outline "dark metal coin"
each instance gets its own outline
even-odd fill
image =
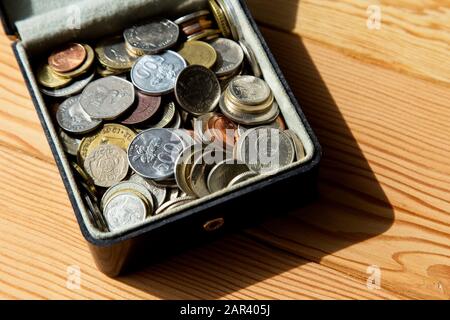
[[[127,125],[135,125],[140,124],[149,120],[152,116],[156,114],[159,109],[161,105],[161,97],[153,96],[149,96],[139,92],[137,92],[136,99],[136,107],[133,112],[126,117],[126,119],[122,120],[121,123]]]

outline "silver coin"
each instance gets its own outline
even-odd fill
[[[85,112],[93,119],[113,120],[117,118],[129,109],[133,105],[135,98],[135,93],[134,86],[128,81],[116,76],[111,76],[96,80],[88,85],[81,94],[80,103]]]
[[[175,89],[175,94],[178,102],[185,111],[196,116],[198,116],[212,112],[216,109],[221,96],[221,90],[219,82],[213,72],[207,68],[199,65],[193,65],[184,69],[177,78]]]
[[[167,201],[169,201],[177,199],[181,195],[182,191],[177,187],[173,188],[171,188],[169,193],[168,194]]]
[[[70,97],[65,100],[58,108],[56,114],[56,118],[59,125],[62,129],[68,132],[78,134],[84,134],[92,131],[101,125],[102,121],[100,120],[94,120],[85,112],[80,103],[80,95],[76,96]]]
[[[84,75],[79,78],[76,78],[74,82],[67,86],[59,89],[54,89],[40,88],[41,92],[48,96],[58,98],[68,97],[76,95],[82,92],[85,87],[92,81],[95,75],[95,72]]]
[[[62,143],[64,150],[69,154],[73,156],[77,156],[79,145],[80,147],[81,141],[81,140],[70,136],[64,131],[62,129],[58,129],[58,134]]]
[[[118,146],[111,144],[103,144],[93,150],[86,158],[84,165],[85,170],[93,180],[96,185],[102,187],[109,187],[122,181],[127,175],[129,168],[127,160],[127,154]]]
[[[164,202],[166,198],[167,193],[167,189],[163,187],[159,187],[149,179],[146,179],[136,174],[133,174],[128,181],[138,183],[146,187],[150,192],[152,194],[155,206],[155,209],[159,208]]]
[[[232,179],[228,185],[228,188],[242,183],[258,176],[258,173],[256,173],[251,171],[240,174],[233,179]]]
[[[194,19],[209,15],[211,13],[207,10],[201,10],[196,12],[195,12],[184,16],[174,21],[175,24],[180,25],[190,21]]]
[[[131,227],[143,222],[147,216],[147,208],[145,202],[138,196],[132,193],[123,193],[112,198],[105,206],[104,211],[104,215],[110,231],[121,231],[129,227]]]
[[[150,129],[140,133],[131,143],[128,150],[128,158],[130,165],[134,171],[144,178],[152,179],[157,181],[174,180],[174,169],[176,160],[183,149],[183,142],[181,138],[172,131],[167,129]]]
[[[134,85],[141,91],[149,95],[161,95],[169,93],[173,91],[178,76],[187,65],[186,61],[178,54],[170,50],[158,55],[146,55],[138,59],[134,65],[131,72],[131,79]]]
[[[188,196],[183,196],[176,199],[170,201],[166,203],[156,211],[156,215],[158,215],[180,206],[184,205],[195,200],[196,200],[196,198]]]
[[[271,90],[267,83],[263,80],[253,76],[237,76],[230,82],[229,86],[229,90],[230,94],[242,104],[250,106],[260,105],[266,101],[271,97]]]
[[[214,40],[210,43],[213,46],[217,53],[217,61],[213,69],[217,76],[221,77],[237,72],[241,66],[243,62],[244,56],[243,50],[239,44],[232,40],[223,38],[218,39]]]
[[[296,133],[290,130],[286,130],[285,133],[287,135],[291,138],[294,144],[295,152],[296,156],[296,160],[299,161],[304,159],[306,155],[303,143],[302,142]]]
[[[135,182],[125,181],[113,186],[106,191],[101,200],[100,206],[103,211],[108,202],[116,195],[123,193],[134,193],[143,197],[148,209],[147,215],[150,216],[154,213],[154,206],[155,206],[152,193],[143,185]]]
[[[237,176],[241,174],[249,171],[249,168],[246,164],[238,163],[233,159],[227,159],[217,164],[210,172],[207,179],[208,190],[212,193],[218,192],[227,188],[228,184]]]
[[[124,31],[124,38],[130,48],[138,54],[156,54],[171,47],[176,44],[179,36],[179,28],[177,24],[167,19],[156,19],[143,25],[135,26]]]
[[[236,155],[239,160],[247,164],[252,171],[263,174],[271,174],[275,173],[282,168],[293,163],[295,159],[295,147],[290,137],[280,130],[268,127],[260,127],[258,128],[250,129],[240,138],[236,146]]]
[[[262,71],[258,62],[256,56],[254,52],[249,45],[245,40],[241,39],[239,42],[246,58],[249,64],[254,76],[260,78],[263,76]]]

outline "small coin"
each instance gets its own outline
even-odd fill
[[[228,75],[236,72],[242,65],[244,57],[243,51],[239,44],[232,40],[221,38],[214,40],[210,43],[217,52],[217,60],[216,64],[213,69],[217,76],[220,77]]]
[[[201,145],[196,145],[198,146],[193,145],[186,148],[181,152],[175,163],[175,177],[178,187],[188,195],[196,197],[196,195],[193,191],[188,182],[188,177],[194,161],[195,154],[199,152],[201,157],[203,151]]]
[[[190,65],[200,65],[210,69],[216,62],[217,58],[217,54],[215,50],[212,46],[205,42],[199,41],[191,41],[183,44],[181,48],[178,52],[187,62]]]
[[[156,19],[146,24],[138,26],[135,26],[124,31],[124,37],[127,44],[134,53],[138,55],[148,54],[149,55],[156,54],[173,46],[178,41],[179,31],[178,25],[167,19]]]
[[[94,130],[95,129],[100,126],[102,122],[99,120],[94,120],[89,117],[82,108],[80,104],[80,96],[78,95],[67,99],[60,105],[57,111],[56,118],[58,123],[61,128],[68,132],[79,134],[84,134]]]
[[[135,102],[136,106],[132,113],[128,115],[125,119],[121,121],[122,124],[129,125],[137,125],[144,122],[148,121],[151,117],[155,115],[159,109],[161,105],[161,97],[152,96],[148,96],[141,93],[137,91]]]
[[[177,25],[180,25],[199,18],[204,17],[210,14],[211,13],[207,10],[200,10],[184,16],[174,21]]]
[[[54,73],[48,64],[42,64],[37,70],[36,74],[38,83],[43,86],[47,88],[53,89],[57,89],[65,86],[69,84],[72,80],[73,79],[62,77]]]
[[[231,32],[231,36],[234,40],[238,40],[242,37],[239,33],[237,28],[235,27],[239,24],[236,21],[236,14],[234,9],[233,4],[231,4],[229,0],[216,0],[216,1],[220,8],[221,8]]]
[[[249,64],[254,76],[260,78],[263,76],[262,71],[259,64],[255,54],[251,47],[250,46],[245,40],[241,39],[240,41],[239,39],[239,45],[240,43],[242,50],[243,48],[244,55],[248,63]]]
[[[305,151],[304,146],[298,135],[294,132],[290,130],[285,131],[285,133],[291,138],[294,144],[295,152],[297,161],[300,161],[304,159],[306,155]]]
[[[127,154],[120,148],[111,144],[104,144],[106,145],[101,145],[93,150],[87,157],[84,163],[84,167],[86,171],[92,178],[95,184],[100,187],[109,187],[122,181],[127,175],[129,168],[127,158]]]
[[[153,196],[151,192],[143,185],[139,183],[129,181],[125,181],[117,184],[108,189],[104,194],[100,203],[100,207],[103,211],[106,205],[114,196],[125,193],[132,193],[139,196],[143,200],[146,205],[148,210],[147,215],[150,216],[154,213],[154,205]]]
[[[178,102],[185,111],[197,116],[207,113],[213,112],[216,108],[220,99],[221,93],[220,85],[215,75],[212,71],[205,67],[197,65],[192,65],[183,70],[178,77],[175,89],[175,94]]]
[[[208,122],[208,131],[212,134],[213,142],[218,143],[218,145],[225,147],[228,145],[229,147],[233,148],[235,143],[236,132],[238,128],[236,124],[229,119],[223,115],[218,115],[211,118]]]
[[[155,209],[159,208],[164,202],[166,198],[167,192],[167,188],[157,186],[152,180],[148,179],[146,179],[136,174],[133,174],[128,181],[140,184],[146,187],[152,195],[153,197]]]
[[[187,35],[192,35],[207,29],[211,28],[213,24],[212,21],[204,19],[199,19],[199,20],[195,22],[185,26],[182,29],[186,36]]]
[[[229,188],[247,181],[258,176],[258,174],[254,172],[250,171],[249,171],[236,176],[234,179],[232,179],[228,185],[228,189]]]
[[[95,59],[95,55],[94,51],[91,46],[84,44],[86,45],[83,45],[87,53],[87,56],[83,64],[79,67],[72,71],[66,72],[53,71],[58,75],[67,78],[71,78],[71,79],[79,76],[85,73],[89,70],[93,63]]]
[[[175,129],[180,129],[181,125],[181,116],[179,111],[177,109],[174,116],[174,118],[170,124],[166,126],[166,128]]]
[[[78,162],[80,165],[84,164],[84,161],[88,155],[97,147],[102,144],[113,144],[119,147],[126,152],[131,142],[136,136],[136,134],[133,130],[121,125],[115,124],[105,124],[102,129],[84,137],[80,145],[78,152]]]
[[[261,127],[249,130],[240,138],[236,147],[236,155],[239,160],[247,164],[250,169],[255,172],[265,174],[272,174],[280,169],[293,163],[295,159],[295,147],[290,137],[283,131],[268,127]]]
[[[57,98],[68,97],[75,95],[80,94],[83,90],[94,78],[96,72],[92,72],[80,78],[75,79],[73,83],[61,88],[55,89],[40,88],[41,92],[48,96]]]
[[[187,66],[186,61],[178,54],[169,50],[161,54],[157,55],[146,55],[137,60],[132,69],[131,74],[131,78],[134,85],[143,92],[149,95],[156,95],[158,96],[172,92],[175,86],[176,80],[181,71]]]
[[[213,149],[209,149],[201,153],[201,156],[195,156],[194,161],[188,176],[188,182],[193,192],[200,198],[210,195],[209,189],[207,185],[207,179],[209,172],[213,169],[216,164],[216,154],[217,150]]]
[[[48,61],[49,66],[56,72],[61,72],[65,73],[74,70],[82,65],[86,58],[87,54],[86,50],[83,45],[75,43],[70,43],[56,50],[49,56]]]
[[[183,149],[183,143],[181,138],[170,130],[166,129],[150,129],[140,133],[132,142],[128,150],[128,157],[130,165],[134,171],[144,178],[152,179],[158,181],[170,180],[174,178],[174,169],[176,159]]]
[[[198,117],[193,119],[193,123],[192,124],[194,129],[195,139],[207,144],[212,142],[212,137],[209,133],[208,126],[208,124],[211,118],[219,114],[212,112],[211,113],[207,113]]]
[[[59,128],[58,133],[58,134],[62,143],[64,150],[69,154],[73,156],[77,156],[78,149],[81,143],[81,140],[73,137],[67,134],[64,130],[60,129]]]
[[[93,119],[113,120],[117,118],[129,109],[133,105],[135,98],[135,93],[134,86],[128,81],[115,76],[108,77],[99,79],[91,83],[84,89],[80,99],[80,103],[85,112]]]
[[[226,18],[225,14],[222,9],[218,4],[216,0],[208,0],[209,7],[215,18],[221,32],[225,38],[228,38],[232,36],[231,29]]]
[[[172,123],[176,115],[176,107],[174,102],[169,100],[170,99],[164,99],[162,103],[161,111],[156,114],[154,118],[152,118],[149,124],[145,126],[147,130],[148,129],[166,128],[170,123]]]
[[[272,93],[270,88],[267,83],[263,80],[256,77],[246,75],[248,76],[238,76],[233,79],[230,83],[228,88],[232,98],[233,98],[242,104],[252,106],[257,106],[262,104],[270,98]]]
[[[145,221],[147,214],[147,208],[144,201],[137,195],[132,193],[124,193],[116,196],[107,203],[104,209],[104,215],[110,231],[121,231],[125,229],[139,224]]]
[[[116,71],[123,70],[130,70],[137,58],[128,54],[123,37],[121,36],[116,36],[111,38],[106,39],[100,42],[95,49],[99,62],[104,66],[108,68],[115,69]]]
[[[188,196],[184,196],[173,200],[166,203],[156,211],[156,215],[161,215],[159,214],[165,213],[171,210],[186,204],[195,200],[196,200],[196,198]]]
[[[211,171],[208,176],[207,182],[208,188],[211,193],[214,193],[225,189],[232,180],[237,176],[241,174],[249,171],[249,168],[246,164],[238,163],[233,159],[227,159],[216,165]]]
[[[217,29],[206,29],[204,30],[199,32],[188,36],[187,39],[188,42],[193,41],[200,41],[198,40],[208,41],[213,40],[219,37],[221,31]]]

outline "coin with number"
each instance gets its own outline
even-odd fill
[[[132,69],[131,74],[131,78],[134,85],[145,94],[158,96],[172,92],[174,88],[177,78],[180,73],[187,65],[185,60],[178,54],[170,50],[158,55],[146,55],[137,60]]]
[[[94,181],[95,185],[102,187],[109,187],[123,180],[127,175],[129,168],[126,153],[120,148],[114,145],[108,144],[104,145],[101,145],[92,151],[85,160],[84,166],[86,171]]]
[[[95,129],[100,126],[102,122],[99,120],[94,120],[89,117],[84,111],[80,104],[80,96],[75,96],[67,99],[59,106],[57,110],[56,117],[58,123],[61,128],[68,132],[78,134],[82,134],[87,133]]]
[[[198,116],[212,112],[216,109],[221,96],[221,90],[220,85],[215,75],[212,71],[205,67],[197,65],[193,65],[188,67],[181,72],[176,82],[175,93],[177,100],[181,107],[188,113]]]
[[[166,129],[150,129],[138,134],[131,144],[128,150],[128,158],[131,168],[142,177],[157,180],[169,180],[174,178],[174,173],[175,161],[183,149],[183,142],[181,138],[170,130]]]

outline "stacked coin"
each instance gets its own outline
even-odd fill
[[[192,13],[173,21],[161,18],[126,29],[121,36],[114,36],[99,41],[93,51],[89,45],[69,44],[53,51],[46,62],[40,64],[37,75],[43,93],[49,96],[49,109],[53,114],[62,147],[70,160],[86,205],[86,215],[99,230],[106,232],[122,232],[138,226],[159,214],[169,214],[191,204],[195,200],[247,183],[264,174],[273,174],[297,160],[304,160],[305,152],[301,139],[294,133],[287,130],[271,88],[264,80],[255,55],[244,39],[237,38],[226,0],[209,0],[209,9]],[[220,37],[221,33],[238,41]]]

